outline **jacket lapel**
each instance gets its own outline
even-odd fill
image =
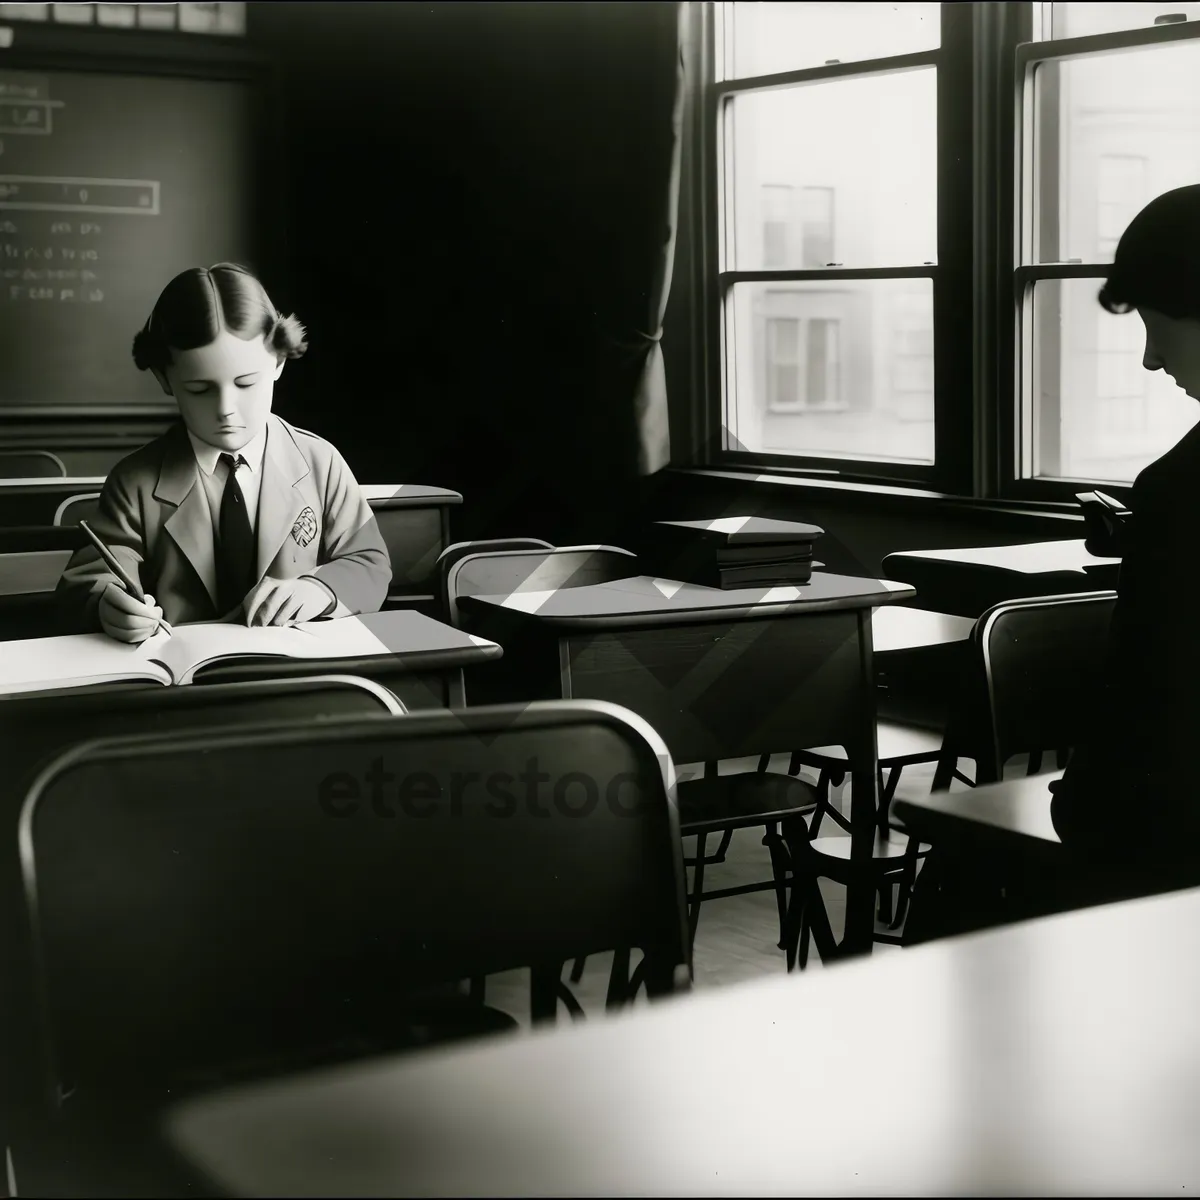
[[[199,470],[184,426],[180,424],[168,433],[159,475],[154,494],[156,499],[175,506],[175,510],[167,519],[164,526],[201,580],[214,606],[217,602],[216,571],[212,518],[203,488],[199,486]]]
[[[278,418],[271,416],[269,420],[258,509],[256,583],[261,581],[293,527],[306,502],[302,492],[295,486],[309,474],[309,465],[287,428]]]

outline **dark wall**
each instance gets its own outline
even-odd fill
[[[562,541],[605,534],[616,502],[635,493],[630,402],[638,358],[613,344],[649,324],[647,289],[662,236],[675,53],[675,5],[668,3],[456,3],[427,4],[276,3],[251,6],[252,38],[280,65],[282,85],[279,130],[288,159],[282,189],[290,250],[276,292],[310,326],[311,350],[280,382],[278,410],[334,440],[363,480],[425,482],[459,489],[467,498],[458,532],[466,536],[529,533]]]

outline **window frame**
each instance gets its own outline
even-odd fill
[[[705,437],[707,465],[722,467],[768,467],[773,471],[912,484],[947,492],[971,493],[973,459],[971,405],[960,402],[971,388],[971,263],[972,213],[970,204],[952,204],[950,197],[971,194],[972,46],[973,5],[941,4],[941,42],[936,49],[736,79],[717,79],[717,3],[700,5],[703,29],[699,58],[700,142],[699,165],[702,235],[700,284],[704,321]],[[938,138],[937,145],[937,262],[906,267],[717,271],[722,241],[730,232],[721,228],[727,153],[723,132],[725,106],[737,95],[792,85],[893,73],[931,67],[936,70]],[[934,464],[894,463],[864,458],[766,454],[730,449],[726,443],[726,380],[732,364],[726,350],[726,299],[736,283],[889,279],[926,277],[932,281],[934,342]]]
[[[1059,177],[1035,179],[1034,169],[1038,146],[1034,75],[1039,64],[1112,54],[1200,39],[1200,21],[1178,22],[1062,39],[1042,38],[1049,14],[1048,6],[1035,0],[1029,7],[1028,37],[1016,44],[1011,80],[1015,130],[1012,141],[1014,222],[1011,249],[1011,295],[1013,338],[1013,384],[998,415],[1001,427],[1002,465],[999,495],[1017,500],[1068,501],[1077,492],[1098,487],[1127,500],[1133,484],[1099,480],[1077,480],[1058,477],[1022,478],[1024,456],[1032,458],[1035,420],[1025,397],[1032,395],[1034,322],[1030,316],[1035,283],[1055,279],[1091,279],[1098,292],[1112,265],[1093,262],[1036,262],[1039,206],[1056,205]],[[1057,120],[1057,103],[1044,105]]]

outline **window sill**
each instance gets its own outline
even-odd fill
[[[840,492],[847,498],[860,497],[865,502],[884,498],[900,507],[1025,516],[1082,524],[1084,518],[1074,504],[1051,501],[1002,500],[968,497],[932,491],[913,486],[897,486],[832,479],[828,477],[771,473],[753,470],[706,467],[667,468],[674,475],[702,479],[723,480],[731,483],[791,491]]]

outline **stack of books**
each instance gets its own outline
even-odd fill
[[[728,517],[704,521],[662,521],[654,522],[641,555],[645,567],[663,577],[725,589],[750,588],[806,584],[814,571],[824,565],[813,561],[813,543],[825,531],[814,525],[756,517]]]

